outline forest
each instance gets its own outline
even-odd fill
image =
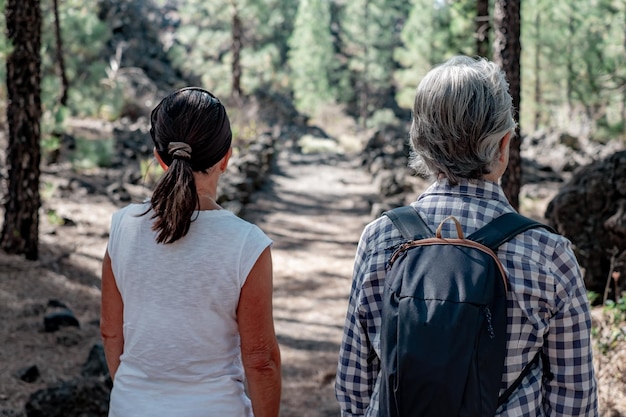
[[[481,56],[497,62],[506,73],[517,112],[518,132],[503,187],[514,207],[531,212],[537,204],[536,217],[548,217],[548,201],[580,168],[626,149],[626,0],[209,0],[0,0],[0,55],[5,65],[0,66],[0,183],[2,226],[0,250],[16,258],[0,258],[0,286],[24,257],[38,271],[53,260],[54,273],[69,276],[80,268],[68,262],[81,245],[56,250],[53,246],[72,240],[57,231],[81,234],[80,227],[68,232],[78,221],[60,207],[63,201],[103,195],[106,204],[76,209],[97,212],[108,220],[109,211],[148,191],[157,175],[146,136],[150,111],[160,98],[177,88],[193,84],[209,89],[227,104],[232,121],[237,164],[272,157],[274,151],[289,152],[306,148],[299,139],[315,137],[313,146],[351,142],[340,153],[363,161],[360,170],[371,172],[368,146],[378,137],[403,155],[415,88],[429,69],[455,55]],[[626,206],[616,200],[598,204],[598,214],[577,213],[578,206],[568,214],[594,217],[572,228],[572,241],[581,235],[590,245],[579,243],[579,255],[587,268],[589,297],[602,318],[593,329],[604,374],[601,410],[608,415],[626,415],[626,381],[619,375],[626,357],[626,300],[621,295],[618,269],[626,270],[626,236],[615,242],[594,229],[611,221],[624,230]],[[262,180],[241,178],[241,184],[224,187],[222,204],[247,204],[239,189],[252,193],[262,188]],[[5,402],[24,401],[30,387],[7,388],[4,383],[11,375],[0,378],[0,416]],[[90,254],[83,284],[97,288],[96,272],[101,254]],[[605,172],[608,162],[600,168],[588,167],[587,177],[568,184],[573,188],[602,182],[593,173]],[[331,416],[335,410],[330,406],[308,415],[288,403],[283,416]],[[608,180],[611,198],[625,199],[619,175]],[[396,203],[417,190],[410,185],[418,179],[401,184]],[[25,316],[21,309],[4,311],[0,317],[9,320]],[[529,197],[529,175],[537,175],[539,191]],[[89,229],[85,237],[98,236],[99,249],[107,232]],[[254,174],[272,176],[271,167],[250,168]],[[554,152],[552,140],[569,149],[566,153]],[[333,389],[325,382],[321,398]],[[550,156],[555,161],[551,169],[545,162]]]
[[[241,105],[241,100],[264,91],[287,98],[312,125],[333,123],[328,117],[341,114],[354,120],[361,132],[408,120],[413,92],[422,75],[434,65],[456,54],[484,56],[500,63],[508,76],[522,133],[559,130],[587,136],[597,144],[624,137],[626,114],[625,68],[626,50],[626,2],[618,0],[583,2],[529,0],[522,2],[491,1],[367,0],[344,1],[242,0],[214,1],[178,0],[128,1],[101,0],[94,5],[75,0],[16,3],[41,7],[39,30],[20,35],[27,46],[24,51],[39,49],[40,53],[33,55],[40,68],[36,76],[38,109],[36,118],[41,127],[38,141],[44,153],[58,152],[60,134],[71,120],[100,119],[109,121],[138,117],[152,104],[149,99],[139,98],[130,84],[141,84],[157,96],[182,85],[199,84]],[[518,206],[519,182],[518,143],[514,141],[512,162],[504,186],[513,205]],[[0,40],[0,53],[7,59],[13,46],[8,36]],[[0,89],[3,104],[11,101],[5,88]],[[15,70],[16,77],[26,78],[24,71]],[[6,68],[0,69],[0,76],[6,79]]]
[[[142,54],[163,60],[142,70],[150,77],[162,73],[164,65],[170,65],[186,82],[196,82],[211,88],[218,96],[252,95],[261,88],[293,98],[299,111],[311,116],[335,105],[367,127],[393,117],[407,117],[416,84],[430,67],[455,54],[493,56],[495,8],[487,1],[401,0],[213,0],[98,1],[96,6],[78,0],[41,1],[42,16],[41,39],[42,137],[47,146],[50,135],[67,117],[118,119],[131,104],[125,95],[122,73],[131,69]],[[626,116],[624,82],[626,75],[626,2],[619,0],[597,0],[586,2],[528,0],[521,2],[521,56],[518,64],[521,75],[520,123],[524,131],[546,128],[578,128],[601,140],[622,134]],[[125,19],[134,20],[135,31],[142,31],[142,40],[125,37]],[[126,17],[113,22],[105,20],[113,7],[121,7]],[[1,37],[0,52],[5,59],[10,50],[10,41]],[[476,17],[481,3],[487,4],[484,16]],[[161,79],[164,88],[173,88],[173,80]],[[56,35],[55,14],[58,19],[61,43]],[[58,1],[58,13],[52,10]],[[4,87],[0,92],[6,98]]]

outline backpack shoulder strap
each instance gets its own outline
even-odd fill
[[[501,245],[515,237],[517,235],[527,230],[534,228],[542,227],[553,233],[557,233],[551,227],[521,215],[515,212],[510,212],[502,215],[475,232],[466,237],[467,238],[488,247],[494,251]]]
[[[518,234],[530,229],[542,227],[553,233],[557,233],[554,229],[544,224],[528,218],[515,212],[509,212],[493,220],[482,228],[471,234],[467,238],[490,248],[495,252],[499,246],[515,237]],[[507,402],[512,393],[520,386],[523,380],[537,364],[541,360],[543,367],[542,372],[545,379],[550,380],[554,378],[550,370],[550,365],[547,356],[540,350],[528,364],[524,368],[513,383],[507,388],[503,394],[499,396],[497,406],[499,406]]]
[[[401,233],[406,240],[416,240],[435,236],[434,232],[429,227],[424,221],[417,211],[411,206],[401,206],[385,212],[382,214],[387,216]]]

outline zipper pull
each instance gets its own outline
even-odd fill
[[[490,310],[488,306],[487,305],[484,309],[484,313],[487,321],[487,327],[488,333],[490,338],[494,340],[495,336],[494,330],[492,324],[492,316]]]

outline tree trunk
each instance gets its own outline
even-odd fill
[[[231,47],[233,56],[231,68],[232,74],[232,89],[231,93],[234,99],[238,102],[242,96],[241,83],[241,75],[242,71],[240,58],[242,45],[242,25],[237,6],[235,2],[231,3],[233,12],[232,13],[232,29],[231,27],[232,35],[232,45]]]
[[[0,247],[8,253],[23,254],[28,259],[34,260],[38,258],[39,209],[40,205],[39,183],[41,154],[40,149],[40,132],[41,102],[40,98],[41,64],[40,52],[41,42],[41,13],[39,0],[7,0],[5,11],[8,38],[12,44],[13,48],[6,62],[6,75],[8,102],[7,109],[7,119],[9,130],[7,155],[8,179],[8,196],[6,196],[4,221],[0,238]]]
[[[369,7],[370,3],[369,0],[364,3],[364,18],[362,22],[363,26],[362,28],[363,32],[363,58],[364,60],[363,71],[360,75],[361,79],[361,85],[359,89],[359,115],[360,125],[364,128],[366,127],[369,116],[370,86],[369,69],[370,65],[370,53],[369,48],[371,40],[368,32],[370,11]]]
[[[57,62],[59,69],[61,81],[61,95],[59,99],[59,104],[66,107],[69,87],[65,66],[62,37],[61,34],[60,21],[58,9],[58,0],[53,0],[54,18],[54,23],[56,43],[56,50]]]
[[[566,67],[567,71],[566,86],[566,97],[569,115],[572,116],[574,108],[573,101],[573,85],[575,76],[574,73],[574,68],[572,54],[574,47],[571,40],[575,34],[575,27],[572,15],[570,15],[568,22],[568,42],[565,48],[567,60]],[[573,7],[571,3],[569,7]]]
[[[510,149],[509,165],[502,179],[502,187],[507,197],[514,208],[519,210],[519,194],[521,187],[521,134],[519,126],[520,104],[521,87],[520,82],[520,58],[521,54],[520,33],[520,12],[521,0],[496,0],[495,4],[494,25],[495,29],[494,54],[494,60],[504,71],[508,80],[514,108],[516,111],[515,118],[518,123],[515,137],[511,140]]]
[[[489,40],[490,25],[489,6],[489,0],[477,0],[476,34],[476,47],[477,55],[482,57],[489,58],[489,49],[490,45]]]
[[[621,116],[621,119],[622,133],[626,133],[626,86],[623,85],[622,90]],[[624,34],[624,41],[623,45],[624,47],[624,51],[626,51],[626,11],[624,14],[624,25],[625,29]]]
[[[541,38],[540,34],[541,16],[540,12],[536,12],[535,21],[536,38],[535,39],[534,70],[535,79],[534,98],[535,107],[534,118],[534,130],[537,131],[541,123],[542,94],[541,85],[541,62],[540,58],[541,50]]]

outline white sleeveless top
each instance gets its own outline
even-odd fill
[[[244,379],[236,314],[241,288],[262,251],[271,244],[271,240],[258,228],[226,210],[199,211],[186,236],[172,244],[156,244],[151,215],[137,216],[148,208],[148,204],[132,204],[113,214],[108,249],[116,282],[124,302],[124,350],[111,395],[109,417],[202,417],[217,416],[252,417],[251,403],[244,391]]]

